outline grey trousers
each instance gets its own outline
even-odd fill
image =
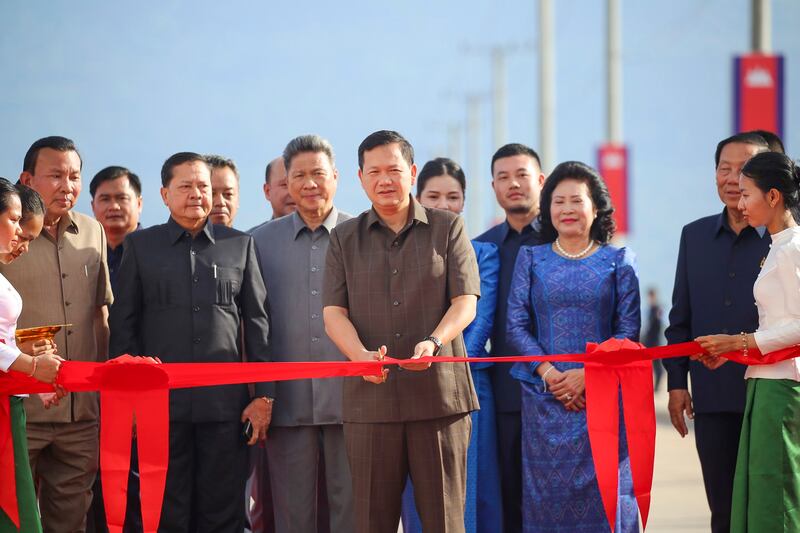
[[[342,425],[322,425],[320,426],[270,427],[266,444],[273,501],[276,533],[316,533],[317,513],[317,486],[319,457],[324,457],[326,484],[330,518],[330,532],[349,533],[354,531],[352,484]]]

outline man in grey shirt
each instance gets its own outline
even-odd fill
[[[273,320],[270,353],[272,361],[325,361],[346,359],[326,335],[322,315],[322,283],[330,230],[351,216],[338,211],[333,203],[338,181],[332,146],[317,135],[305,135],[291,140],[282,155],[286,166],[289,193],[298,208],[294,213],[258,227],[253,232],[269,297]],[[354,530],[351,480],[342,427],[342,377],[277,382],[274,411],[267,441],[267,450],[277,533],[313,533],[317,531],[317,470],[320,459],[324,459],[326,484],[330,514],[330,531],[347,533]]]

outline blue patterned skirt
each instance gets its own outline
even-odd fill
[[[548,392],[541,392],[536,385],[522,380],[523,525],[525,533],[608,533],[609,529],[597,483],[587,428],[585,411],[570,412]],[[630,533],[638,532],[638,509],[633,493],[633,487],[622,413],[620,408],[619,491],[615,532]]]

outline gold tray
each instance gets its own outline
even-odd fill
[[[71,327],[73,324],[63,324],[61,325],[54,325],[35,327],[31,328],[17,329],[15,333],[16,341],[18,343],[29,341],[34,341],[44,339],[48,339],[52,340],[57,333],[64,327]]]

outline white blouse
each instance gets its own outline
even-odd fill
[[[754,336],[761,353],[766,353],[791,346],[800,344],[800,227],[791,227],[773,235],[771,247],[754,286],[754,294],[759,315],[759,327]],[[768,365],[749,366],[745,378],[790,379],[800,382],[800,359],[795,358]]]
[[[4,372],[8,372],[9,368],[21,353],[17,347],[15,333],[18,319],[22,311],[23,302],[20,295],[7,279],[0,273],[0,370]]]

